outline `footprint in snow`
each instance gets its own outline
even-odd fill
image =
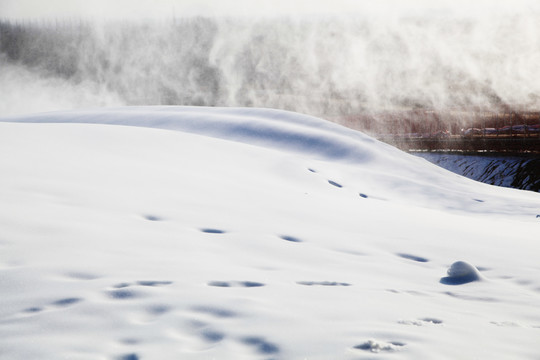
[[[253,347],[257,353],[261,354],[266,355],[276,354],[280,352],[280,350],[278,346],[265,340],[263,337],[251,336],[239,339],[244,344]]]
[[[147,306],[146,310],[149,314],[154,315],[161,315],[166,313],[170,311],[171,310],[169,306],[165,305],[153,305],[148,307]]]
[[[80,280],[94,280],[100,278],[100,276],[98,275],[93,274],[84,272],[80,272],[74,271],[76,272],[70,272],[65,274],[65,276],[71,279]]]
[[[111,290],[106,291],[108,297],[119,300],[123,300],[135,298],[142,296],[140,292],[133,289],[134,286],[151,287],[155,287],[171,285],[174,282],[170,281],[156,280],[141,280],[133,283],[124,282],[113,285]]]
[[[118,289],[125,288],[131,286],[131,284],[129,283],[120,283],[113,285],[113,288]]]
[[[286,241],[290,242],[299,243],[303,241],[296,237],[285,235],[280,236],[280,238]]]
[[[311,286],[351,286],[351,284],[343,282],[322,281],[300,281],[296,283],[300,285]]]
[[[354,346],[354,350],[355,349],[372,352],[372,353],[387,352],[391,352],[396,351],[406,345],[405,343],[401,342],[393,341],[389,342],[385,342],[373,340],[369,340],[361,344]]]
[[[236,317],[239,315],[235,312],[227,309],[211,306],[201,305],[200,306],[196,306],[192,308],[192,311],[213,316],[213,317],[222,318],[231,318]]]
[[[68,298],[65,298],[57,300],[51,303],[50,302],[50,306],[57,308],[63,308],[71,306],[83,301],[83,299],[79,298],[72,297]],[[31,307],[24,310],[22,311],[28,314],[31,314],[40,312],[46,310],[46,307]]]
[[[56,301],[52,303],[53,306],[62,307],[73,305],[83,300],[80,298],[65,298]]]
[[[137,281],[136,284],[142,286],[147,286],[151,287],[162,286],[170,285],[174,282],[170,281],[151,281],[145,280],[143,281]]]
[[[119,290],[115,290],[107,291],[108,298],[109,297],[118,300],[124,300],[129,299],[136,298],[140,297],[140,294],[132,290],[128,289],[117,289]]]
[[[224,234],[225,232],[224,230],[212,228],[204,228],[199,230],[202,231],[200,232],[211,234]]]
[[[396,255],[405,259],[411,260],[413,261],[420,262],[424,263],[429,261],[429,260],[423,257],[415,255],[404,253],[398,253]]]
[[[26,313],[36,313],[40,312],[44,310],[44,308],[40,307],[32,307],[28,308],[24,310],[22,310]]]
[[[226,288],[231,287],[247,287],[245,288],[260,287],[265,286],[265,284],[259,282],[247,281],[210,281],[209,283],[208,281],[208,286],[218,287],[222,287]]]
[[[132,286],[138,285],[141,286],[154,287],[170,285],[174,282],[171,281],[153,280],[140,280],[142,281],[137,281],[134,283],[120,283],[113,285],[113,288],[118,289],[126,288]]]
[[[343,185],[335,181],[331,180],[327,180],[329,184],[334,186],[338,188],[343,188]],[[363,193],[359,193],[359,196],[362,198],[368,198],[368,195],[367,195]],[[317,173],[317,171],[311,168],[308,168],[309,171],[313,173]]]
[[[127,354],[116,357],[116,360],[138,360],[140,359],[138,355],[135,353],[130,353],[132,354]]]
[[[214,343],[216,343],[221,341],[225,338],[225,334],[221,332],[210,329],[204,329],[204,330],[200,332],[201,338],[207,342]]]
[[[402,320],[398,321],[399,324],[406,325],[423,326],[427,324],[430,324],[439,325],[443,324],[443,321],[435,318],[426,317],[428,318],[424,318],[416,320]]]
[[[436,318],[432,318],[429,317],[421,319],[421,321],[434,324],[441,324],[444,322],[441,320]]]
[[[144,219],[155,222],[158,221],[163,221],[163,218],[159,217],[159,216],[147,214],[148,215],[143,215]]]

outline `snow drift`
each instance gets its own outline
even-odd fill
[[[537,339],[540,331],[538,264],[539,194],[490,186],[465,179],[351,130],[309,116],[266,109],[174,107],[138,107],[50,113],[4,118],[0,123],[0,222],[2,229],[0,236],[0,350],[8,359],[148,359],[264,359],[455,358],[534,359],[540,350]],[[478,281],[441,281],[450,267],[449,278],[472,272]]]

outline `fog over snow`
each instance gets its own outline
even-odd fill
[[[469,109],[498,110],[512,108],[535,111],[540,107],[539,63],[540,45],[540,3],[536,1],[396,1],[212,1],[64,1],[0,0],[0,116],[57,110],[132,105],[171,105],[275,108],[303,113],[337,121],[343,117],[415,109],[446,111]]]
[[[0,123],[0,225],[0,355],[7,359],[362,359],[536,359],[540,350],[540,297],[538,228],[540,224],[540,194],[491,186],[460,177],[367,136],[314,117],[271,109],[181,107],[128,107],[6,117]]]

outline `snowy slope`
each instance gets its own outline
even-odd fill
[[[0,123],[0,289],[0,359],[368,359],[535,359],[540,351],[540,266],[539,259],[540,194],[494,187],[468,180],[353,131],[310,117],[278,110],[171,107],[144,107],[50,113],[3,119]],[[480,270],[458,264],[447,271],[455,261],[466,261]]]

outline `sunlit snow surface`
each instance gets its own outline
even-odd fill
[[[1,119],[0,126],[0,359],[511,359],[538,359],[540,346],[540,194],[490,186],[465,179],[358,133],[313,117],[275,110],[180,107],[138,107],[41,114]]]

